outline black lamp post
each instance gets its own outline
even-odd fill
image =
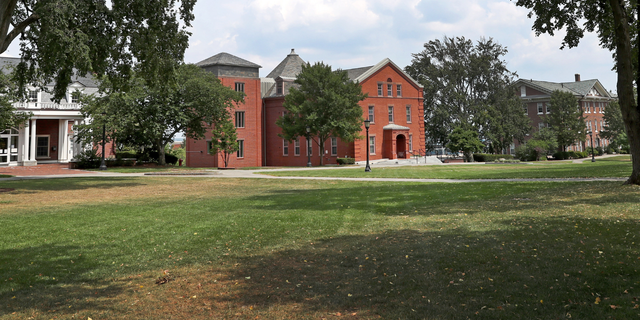
[[[369,163],[370,147],[369,134],[370,120],[368,119],[364,121],[364,125],[366,130],[366,138],[367,144],[366,142],[367,147],[366,152],[366,163],[365,172],[371,172],[370,164]]]
[[[595,162],[596,160],[595,161],[595,156],[593,142],[593,132],[591,131],[589,131],[590,138],[591,144],[592,154],[592,158],[591,162]]]
[[[307,167],[312,167],[311,161],[310,159],[311,153],[310,134],[310,128],[308,125],[306,128],[307,136],[306,134],[307,142],[307,148],[308,160]]]
[[[104,112],[102,113],[103,119],[103,128],[102,143],[102,147],[101,164],[99,168],[99,170],[107,170],[106,164],[105,161],[105,150],[106,130],[106,124],[105,122],[106,112]]]

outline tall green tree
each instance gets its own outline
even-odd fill
[[[620,147],[618,143],[622,134],[626,137],[623,119],[619,103],[616,100],[607,106],[604,110],[603,118],[604,122],[604,125],[600,133],[600,136],[611,141],[609,142],[613,145],[614,149],[618,149]]]
[[[484,144],[480,140],[477,132],[470,125],[466,125],[462,124],[455,127],[449,138],[449,142],[446,146],[450,151],[455,152],[463,152],[465,162],[473,162],[473,153],[480,151],[484,148]]]
[[[284,107],[287,111],[284,116],[278,119],[276,123],[282,130],[281,137],[290,141],[302,136],[307,137],[306,127],[310,128],[309,136],[320,147],[320,163],[323,164],[323,153],[325,141],[331,137],[337,137],[344,141],[353,141],[359,138],[363,123],[363,112],[359,102],[368,97],[363,92],[360,84],[349,79],[346,71],[339,70],[333,71],[331,66],[318,62],[313,65],[307,64],[302,66],[302,70],[295,81],[296,87],[292,87],[285,99]]]
[[[545,33],[552,35],[559,30],[566,30],[566,34],[563,40],[562,49],[566,46],[573,47],[577,46],[586,32],[596,32],[600,40],[601,45],[614,52],[615,68],[618,74],[617,89],[622,116],[625,125],[625,129],[629,139],[632,156],[632,173],[626,184],[640,184],[640,107],[635,100],[633,92],[634,80],[637,89],[639,84],[638,75],[639,60],[638,47],[640,43],[640,36],[638,30],[638,9],[637,0],[517,0],[516,5],[530,9],[529,17],[536,17],[532,28],[538,35]]]
[[[512,87],[516,74],[508,70],[505,61],[500,58],[507,53],[507,49],[491,39],[482,38],[476,44],[463,37],[453,38],[445,37],[441,40],[434,40],[426,43],[422,52],[413,55],[412,64],[406,67],[405,71],[424,86],[425,131],[430,145],[426,145],[427,149],[432,149],[438,145],[446,145],[455,126],[462,123],[472,125],[482,139],[503,149],[505,145],[510,145],[514,138],[520,140],[529,132],[528,120],[522,111],[521,102],[517,100]]]
[[[15,87],[12,83],[7,75],[0,69],[0,131],[13,127],[13,128],[17,128],[28,120],[31,114],[26,112],[16,112],[15,108],[13,107],[12,102],[16,100]]]
[[[185,132],[186,136],[195,139],[203,138],[206,131],[210,128],[209,124],[215,128],[229,122],[229,111],[244,99],[244,94],[233,90],[223,85],[215,75],[192,64],[185,64],[178,67],[173,86],[159,86],[147,83],[144,79],[136,77],[131,78],[128,91],[111,91],[112,87],[106,82],[101,96],[88,97],[82,111],[84,116],[95,120],[91,123],[79,127],[79,139],[86,142],[100,143],[102,136],[102,125],[106,124],[109,134],[106,141],[114,140],[118,143],[143,147],[152,146],[159,154],[159,164],[165,165],[164,146],[172,141],[175,135],[180,132]]]
[[[192,11],[197,0],[1,0],[0,5],[0,53],[4,53],[13,41],[20,41],[22,62],[17,66],[16,79],[18,85],[56,83],[53,92],[57,101],[64,96],[73,74],[80,75],[94,74],[98,77],[106,76],[115,88],[124,88],[131,83],[127,79],[134,73],[147,82],[162,84],[172,81],[174,71],[182,60],[184,52],[188,45],[189,34],[187,30],[194,18]]]
[[[577,100],[572,93],[566,92],[562,92],[557,90],[551,93],[550,102],[551,111],[549,115],[545,116],[545,120],[551,127],[555,133],[558,145],[565,151],[567,147],[578,141],[584,142],[586,137],[586,126],[582,111]]]
[[[210,153],[214,155],[221,154],[223,159],[225,169],[228,166],[229,160],[231,155],[239,150],[239,145],[237,139],[237,135],[234,124],[230,118],[219,126],[214,127],[212,133],[211,145],[211,149]]]

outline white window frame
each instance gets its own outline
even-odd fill
[[[238,145],[238,150],[236,153],[236,157],[239,159],[243,159],[244,157],[244,139],[239,139],[238,141],[237,139]]]
[[[393,97],[393,84],[389,83],[387,83],[387,96],[389,97]]]
[[[338,150],[337,138],[335,137],[331,137],[331,156],[337,156],[337,148]]]
[[[551,109],[548,103],[545,104],[546,114],[550,114],[551,113]]]
[[[412,143],[413,135],[411,134],[409,134],[409,151],[412,152],[413,152],[413,141]]]
[[[289,154],[289,142],[285,139],[283,139],[283,156],[288,156]]]
[[[299,138],[296,138],[294,141],[294,155],[296,156],[300,156],[300,142]]]
[[[381,97],[383,96],[383,83],[379,83],[377,84],[378,86],[378,96]]]
[[[538,103],[537,104],[537,113],[539,114],[543,114],[543,104],[544,103],[540,102]]]
[[[528,105],[526,103],[523,108],[524,108],[524,113],[525,115],[529,115],[528,109]]]
[[[412,123],[411,114],[411,107],[412,109],[411,105],[407,105],[406,108],[406,123]]]
[[[28,102],[37,103],[39,99],[39,90],[29,90],[28,101]]]
[[[369,138],[369,144],[368,146],[369,150],[369,154],[371,155],[375,155],[376,153],[376,147],[375,143],[376,137],[375,135],[370,135]]]
[[[397,84],[396,87],[396,96],[398,97],[402,97],[402,84]]]
[[[235,111],[235,127],[238,128],[245,128],[245,111]]]
[[[373,106],[369,106],[368,109],[368,116],[370,123],[375,123],[375,107]]]
[[[526,88],[525,86],[521,86],[520,89],[521,98],[522,97],[526,97]]]
[[[51,143],[51,139],[50,135],[36,135],[36,159],[47,159],[51,157],[50,152]],[[38,143],[38,139],[42,137],[46,137],[47,139],[46,156],[42,156],[38,155],[38,147],[39,149]]]
[[[389,119],[389,123],[394,123],[394,106],[388,106]]]

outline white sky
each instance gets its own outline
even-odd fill
[[[411,54],[422,51],[424,43],[447,36],[452,37],[462,36],[475,41],[482,37],[491,38],[507,48],[509,53],[504,57],[511,71],[516,71],[521,78],[559,82],[573,81],[575,72],[581,74],[582,80],[599,79],[607,90],[616,91],[616,74],[611,70],[613,63],[611,52],[601,48],[595,35],[588,34],[577,48],[560,50],[563,32],[558,32],[554,38],[544,34],[537,38],[531,30],[533,20],[527,17],[528,10],[514,6],[514,2],[507,0],[269,0],[222,1],[218,0],[199,0],[196,6],[190,45],[185,54],[185,62],[195,63],[221,52],[226,52],[261,65],[260,75],[265,77],[294,48],[303,60],[310,62],[322,61],[335,67],[345,69],[373,65],[387,57],[403,68],[411,63]],[[19,56],[19,46],[15,42],[5,54]]]

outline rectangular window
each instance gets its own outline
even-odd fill
[[[383,85],[382,83],[378,83],[378,96],[383,96]]]
[[[537,106],[538,114],[543,114],[543,103],[537,103]]]
[[[278,81],[276,84],[276,94],[278,95],[282,95],[283,93],[283,83],[282,81]]]
[[[207,154],[212,154],[212,148],[213,150],[212,142],[213,141],[209,140],[207,142],[206,140],[207,148]]]
[[[294,139],[294,155],[296,156],[300,156],[300,141],[298,137],[295,141]]]
[[[396,89],[397,87],[397,97],[402,97],[402,86],[401,84],[397,84]]]
[[[368,111],[368,118],[371,124],[375,122],[374,111],[374,106],[369,106]]]
[[[521,93],[521,97],[525,97],[526,95],[526,88],[525,86],[521,86],[520,89]]]
[[[240,92],[245,92],[245,83],[240,82],[236,82],[235,85],[235,91]]]
[[[81,93],[79,91],[75,91],[71,93],[71,103],[79,103],[80,101]]]
[[[29,90],[29,98],[28,96],[29,102],[38,102],[38,91],[36,90]]]
[[[598,132],[598,122],[596,121],[594,121],[595,127],[595,132]]]
[[[49,136],[37,136],[37,142],[36,157],[41,158],[48,158],[49,156]]]
[[[238,128],[244,128],[245,126],[245,111],[236,111],[235,114],[235,127]]]
[[[409,134],[409,151],[412,152],[413,150],[412,134]]]
[[[524,114],[526,115],[530,114],[528,112],[528,105],[525,104],[523,107],[524,109]]]
[[[337,139],[336,137],[332,137],[331,140],[331,155],[333,156],[337,156]]]
[[[549,105],[550,104],[546,104],[546,112],[547,114],[551,113],[551,109]]]
[[[394,122],[393,110],[393,106],[389,106],[388,109],[389,118],[389,122],[392,123]]]
[[[244,140],[237,140],[238,144],[238,148],[237,155],[236,153],[237,158],[244,158]]]
[[[313,155],[312,148],[313,150],[312,140],[310,139],[308,140],[307,141],[307,152],[308,156],[312,156]]]
[[[370,136],[369,139],[369,150],[370,154],[376,155],[375,154],[375,136]]]
[[[545,127],[545,124],[542,122],[541,122],[538,124],[539,128],[540,129],[541,129]]]
[[[283,154],[284,156],[288,156],[289,152],[289,142],[285,139],[283,139]]]
[[[411,107],[412,106],[408,105],[406,107],[406,121],[407,123],[411,123],[412,122],[411,119]]]
[[[393,96],[392,93],[393,85],[391,84],[387,84],[387,96],[391,97]]]

